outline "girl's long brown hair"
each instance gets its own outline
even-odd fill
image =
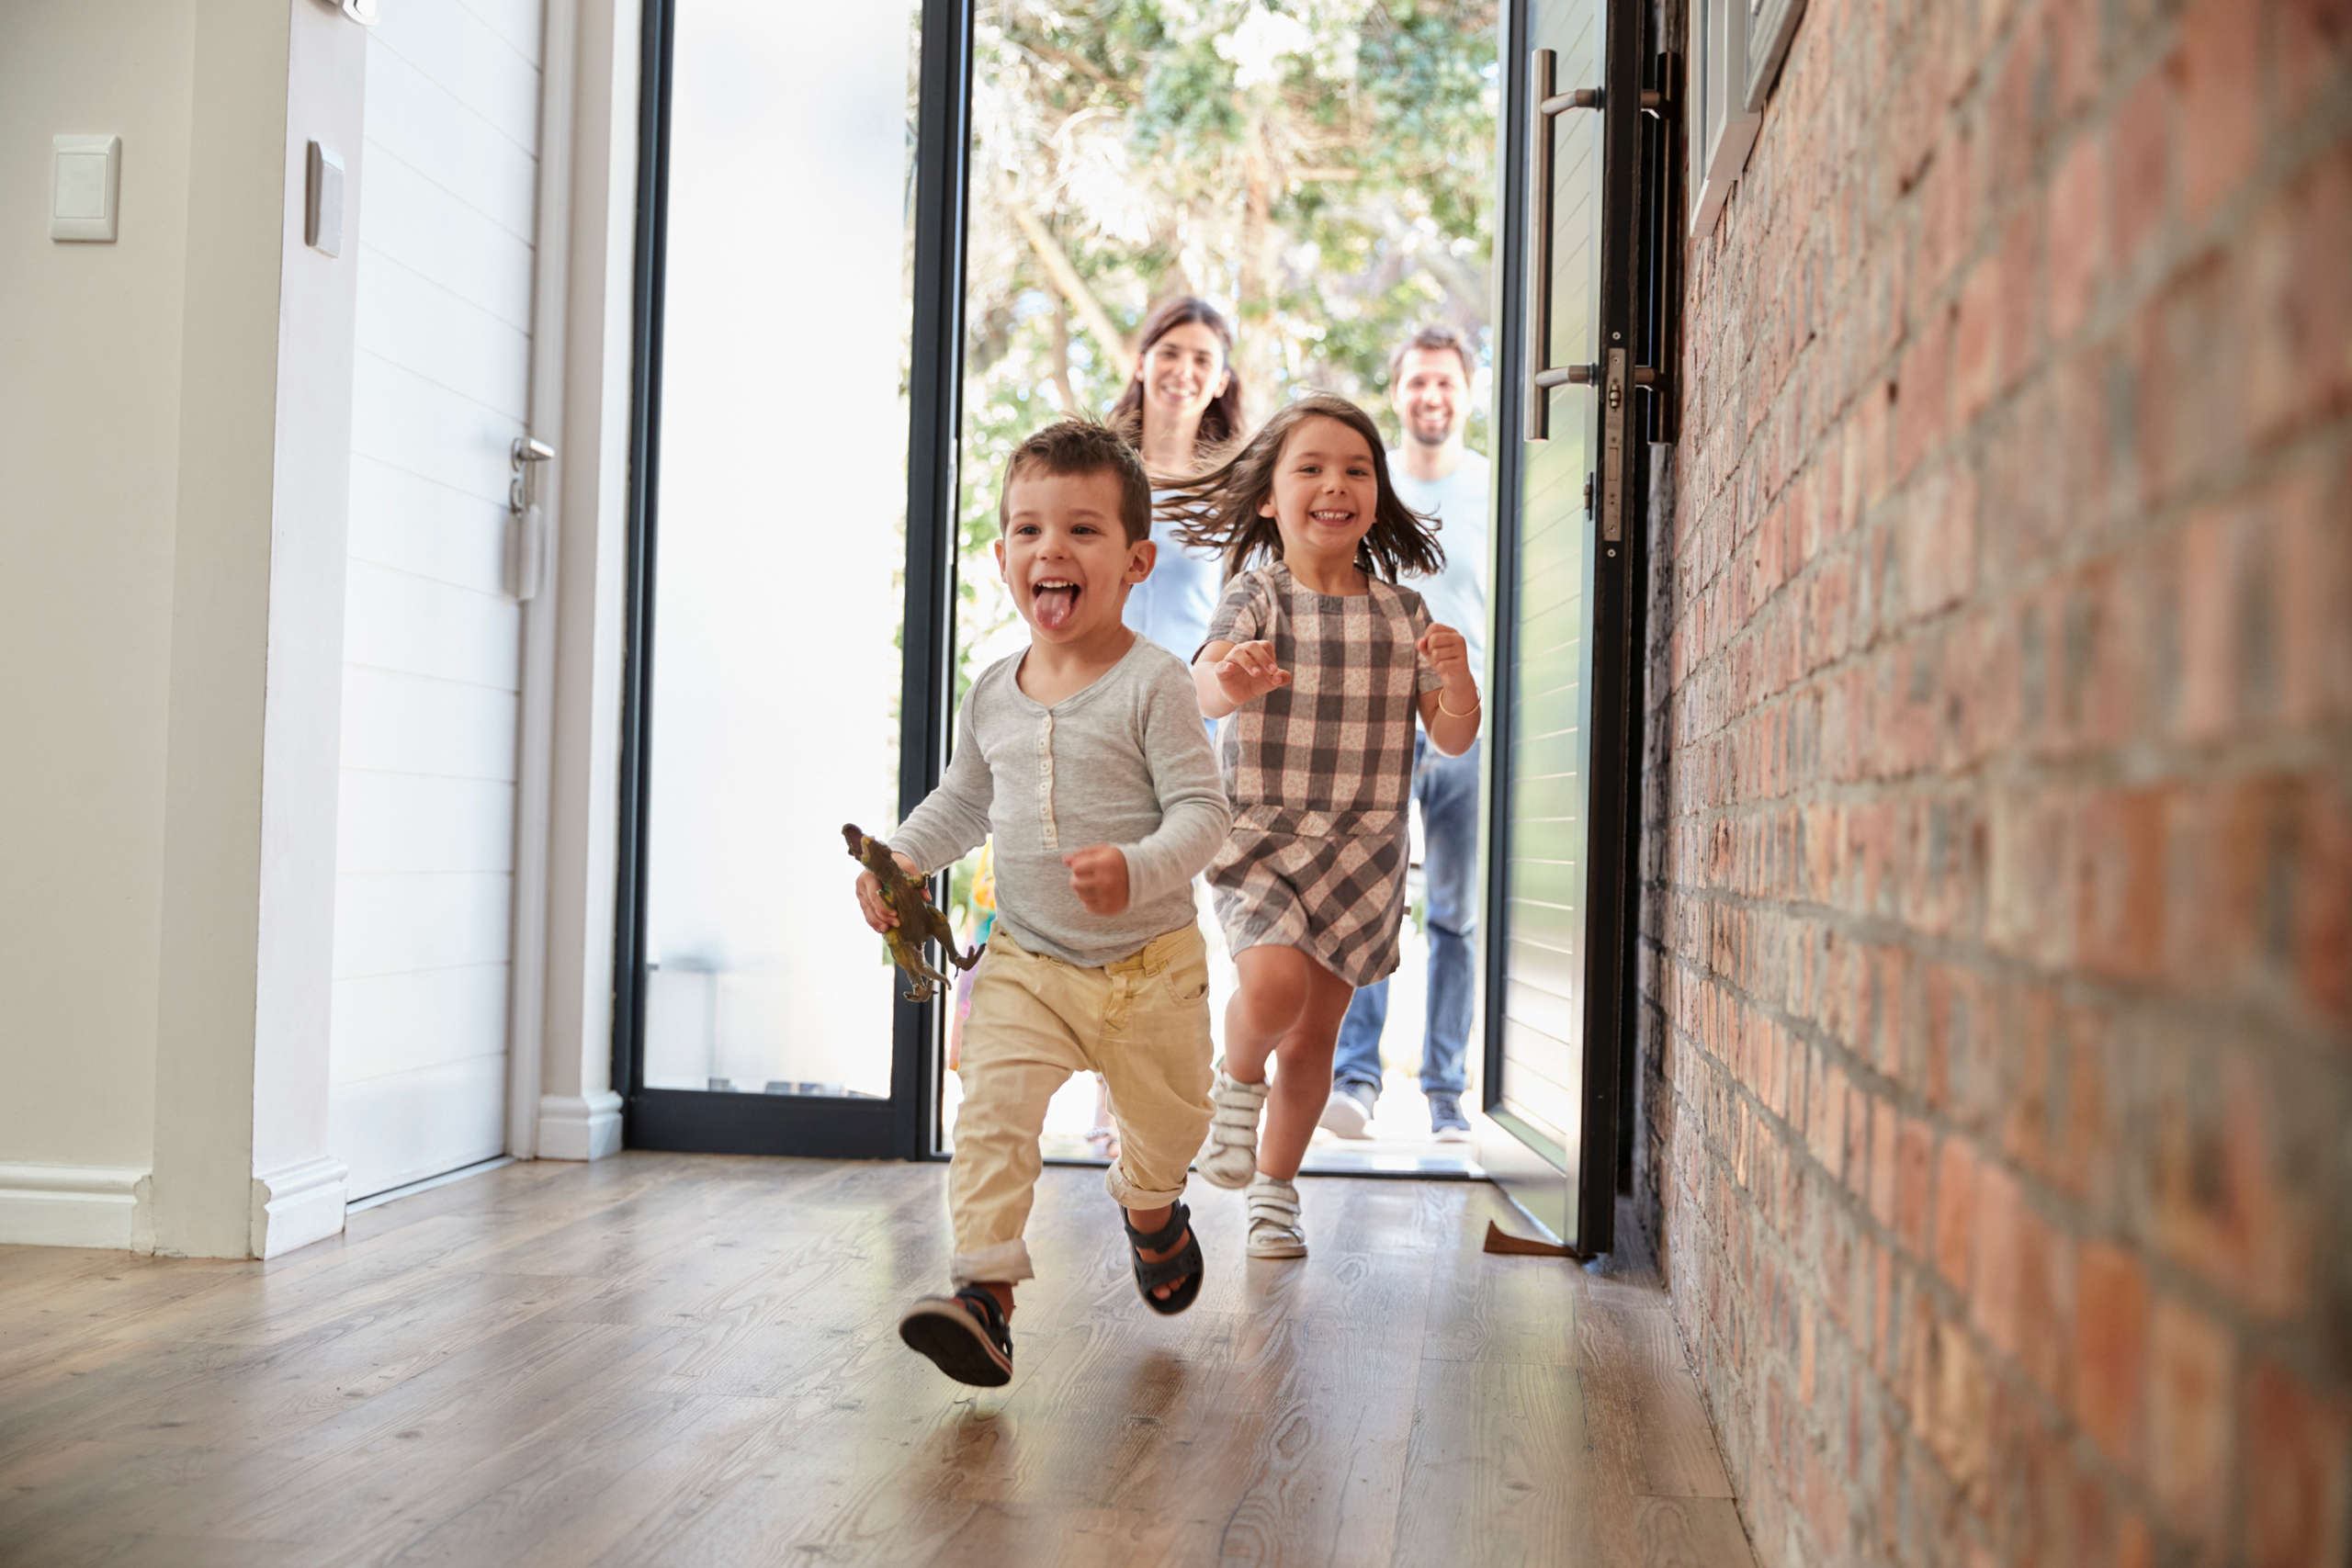
[[[1228,320],[1205,300],[1186,295],[1170,300],[1158,308],[1146,321],[1137,351],[1136,370],[1104,422],[1120,427],[1132,418],[1136,431],[1140,432],[1144,377],[1151,348],[1174,327],[1193,321],[1204,325],[1221,341],[1227,384],[1204,411],[1196,436],[1196,448],[1204,455],[1239,437],[1245,432],[1241,380],[1231,364],[1236,334]]]
[[[1384,446],[1374,422],[1360,407],[1343,398],[1320,393],[1305,396],[1276,412],[1247,444],[1220,465],[1172,489],[1159,508],[1179,522],[1178,536],[1186,545],[1222,551],[1227,581],[1246,569],[1260,553],[1281,560],[1283,548],[1276,519],[1259,513],[1272,492],[1275,472],[1289,436],[1309,418],[1327,417],[1347,425],[1363,437],[1372,456],[1377,495],[1373,524],[1360,543],[1354,565],[1368,574],[1395,583],[1402,574],[1432,575],[1442,568],[1445,554],[1435,537],[1436,523],[1408,508],[1391,485]]]

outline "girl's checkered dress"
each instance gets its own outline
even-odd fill
[[[1219,738],[1220,770],[1235,813],[1230,836],[1206,873],[1231,952],[1264,943],[1301,947],[1354,987],[1371,984],[1396,970],[1405,899],[1409,798],[1419,695],[1443,683],[1416,646],[1432,623],[1419,594],[1374,579],[1366,596],[1337,597],[1307,592],[1278,563],[1237,576],[1228,585],[1207,629],[1207,641],[1269,640],[1290,682],[1238,710],[1224,722]]]

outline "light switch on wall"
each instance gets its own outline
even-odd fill
[[[56,135],[53,139],[51,236],[54,241],[83,242],[111,242],[116,241],[119,182],[120,137],[115,136]]]

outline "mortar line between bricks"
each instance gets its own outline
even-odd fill
[[[1804,1275],[1784,1234],[1770,1224],[1752,1190],[1735,1177],[1732,1165],[1712,1141],[1702,1137],[1701,1145],[1719,1170],[1720,1183],[1744,1211],[1753,1235],[1773,1253],[1792,1290],[1819,1301],[1821,1292],[1806,1290],[1798,1282]],[[1906,1413],[1900,1393],[1886,1373],[1848,1337],[1849,1359],[1868,1375],[1866,1388],[1881,1409],[1883,1424],[1916,1450],[1917,1455],[1941,1463]],[[1718,1266],[1727,1268],[1730,1261],[1727,1248],[1719,1243],[1706,1248],[1723,1261]],[[1821,1301],[1820,1313],[1835,1333],[1838,1320],[1827,1310],[1826,1301]],[[1722,1361],[1736,1370],[1742,1366],[1724,1346]],[[1890,1303],[1890,1329],[1894,1328],[1894,1309]],[[1782,1359],[1778,1349],[1768,1353],[1772,1359]],[[1704,1207],[1694,1194],[1691,1199],[1693,1207]],[[1743,1384],[1747,1380],[1736,1371],[1733,1374]],[[1817,1422],[1816,1436],[1827,1437]],[[1919,1272],[1917,1264],[1906,1266],[1912,1273]],[[1895,1258],[1903,1257],[1899,1249],[1892,1249]]]
[[[1864,945],[1900,948],[1920,957],[1995,979],[2048,987],[2071,999],[2127,1012],[2144,1008],[2161,1008],[2168,1016],[2190,1018],[2216,1030],[2240,1031],[2275,1047],[2330,1061],[2341,1053],[2340,1044],[2324,1021],[2297,1017],[2281,1003],[2240,992],[2222,1000],[2204,1000],[2189,990],[2167,990],[2151,981],[2091,975],[2077,967],[2049,968],[1990,944],[1984,938],[1934,933],[1890,916],[1859,913],[1841,907],[1739,892],[1699,884],[1672,885],[1675,903],[1702,909],[1726,908],[1847,935]]]
[[[2245,228],[2245,220],[2217,209],[2198,234],[2179,238],[2164,254],[2143,265],[2150,276],[2109,287],[2072,333],[2060,339],[2037,339],[2037,355],[1947,439],[1919,452],[1913,467],[1857,516],[1848,535],[1865,531],[1939,463],[1984,447],[1988,429],[2060,372],[2071,352],[2109,345],[2134,322],[2136,311],[2175,277],[2216,250],[2218,242]],[[2327,427],[2340,408],[2325,404],[2281,440],[2247,449],[2211,476],[2199,474],[2190,495],[2162,495],[2153,510],[2128,501],[2110,503],[2107,525],[2143,529],[2164,526],[2176,502],[2199,503],[2214,490],[2226,495],[2241,471],[2330,433]],[[1832,456],[1827,445],[1849,424],[1856,404],[1893,379],[1918,329],[1907,325],[1857,378],[1847,396],[1826,410],[1813,442],[1792,457],[1785,472],[1791,479]],[[2249,206],[2278,197],[2328,147],[2323,132],[2313,131],[2311,147],[2282,162],[2274,180],[2256,183],[2239,197]],[[1817,333],[1799,347],[1770,400],[1790,398],[1814,376],[1807,361],[1832,351]],[[1728,477],[1748,472],[1765,442],[1769,415],[1729,452],[1723,470]],[[1733,529],[1732,546],[1747,541],[1788,488],[1785,484],[1758,496],[1758,509],[1747,529]],[[1702,496],[1681,498],[1704,522],[1723,503],[1724,485]],[[1955,299],[1972,265],[1998,252],[1998,243],[1988,245],[1968,264],[1953,263],[1949,288]],[[2346,89],[2332,112],[2332,120],[2352,126],[2352,89]],[[1849,301],[1842,294],[1825,304],[1825,316],[1837,316]],[[1685,434],[1703,448],[1715,425]],[[1679,559],[1671,526],[1666,536],[1668,558]],[[1754,379],[1743,360],[1738,380]],[[1865,289],[1867,280],[1857,278],[1850,288]]]
[[[2064,1434],[2079,1463],[2086,1461],[2128,1495],[2137,1495],[2145,1506],[2154,1502],[2142,1484],[2119,1468],[2085,1431],[2071,1412],[2057,1405],[2034,1380],[1996,1346],[1988,1344],[1964,1314],[1945,1314],[1955,1329],[1980,1344],[1979,1353],[2014,1390],[2018,1389]],[[1702,1134],[1700,1145],[1721,1169],[1722,1183],[1733,1195],[1733,1201],[1744,1206],[1761,1242],[1774,1250],[1792,1289],[1815,1300],[1823,1319],[1835,1330],[1839,1319],[1828,1310],[1824,1293],[1804,1283],[1808,1274],[1784,1234],[1767,1220],[1752,1190],[1734,1175],[1735,1167],[1715,1141]],[[1941,1460],[1910,1418],[1893,1379],[1848,1338],[1849,1359],[1867,1374],[1894,1428],[1941,1471]],[[1930,1264],[1913,1258],[1898,1245],[1887,1248],[1903,1269],[1933,1293],[1945,1285]],[[1889,1304],[1890,1336],[1894,1333],[1896,1310]]]
[[[2291,1364],[2323,1365],[2322,1328],[2260,1317],[2247,1310],[2207,1275],[2188,1267],[2134,1229],[2126,1214],[2101,1216],[1960,1121],[1861,1058],[1852,1048],[1822,1036],[1822,1029],[1724,980],[1709,979],[1715,988],[1751,1005],[1751,1010],[1827,1053],[1860,1062],[1868,1078],[1895,1086],[1895,1092],[1878,1097],[1935,1134],[1938,1142],[1955,1136],[1999,1159],[2026,1196],[2046,1213],[2076,1221],[2065,1227],[2071,1234],[2112,1236],[2140,1245],[2151,1280],[2201,1305],[2211,1314],[2235,1326],[2250,1344],[2283,1353]],[[1866,1232],[1896,1257],[1906,1259],[1938,1292],[1965,1305],[1968,1298],[1928,1259],[1912,1258],[1900,1235],[1871,1211],[1869,1201],[1821,1159],[1800,1126],[1785,1113],[1773,1111],[1754,1085],[1737,1074],[1724,1053],[1710,1051],[1699,1037],[1673,1023],[1671,1010],[1660,1005],[1669,1030],[1683,1048],[1707,1063],[1727,1081],[1729,1096],[1744,1104],[1786,1154],[1820,1178]],[[1702,1131],[1699,1141],[1720,1151],[1720,1143]],[[1722,1151],[1727,1171],[1736,1168],[1728,1151]],[[1735,1177],[1733,1186],[1747,1190]]]

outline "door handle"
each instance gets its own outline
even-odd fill
[[[533,599],[542,585],[546,569],[547,532],[537,478],[539,466],[554,458],[555,448],[527,436],[516,436],[510,446],[510,464],[514,473],[510,480],[508,525],[504,566],[506,593],[519,602]]]
[[[1600,89],[1587,88],[1556,92],[1556,51],[1548,48],[1533,50],[1531,61],[1531,258],[1528,360],[1530,374],[1525,398],[1524,439],[1530,442],[1548,440],[1550,393],[1554,387],[1571,384],[1597,384],[1601,378],[1598,366],[1551,367],[1548,363],[1551,333],[1551,274],[1553,212],[1552,150],[1554,119],[1569,109],[1602,107],[1603,95]]]

